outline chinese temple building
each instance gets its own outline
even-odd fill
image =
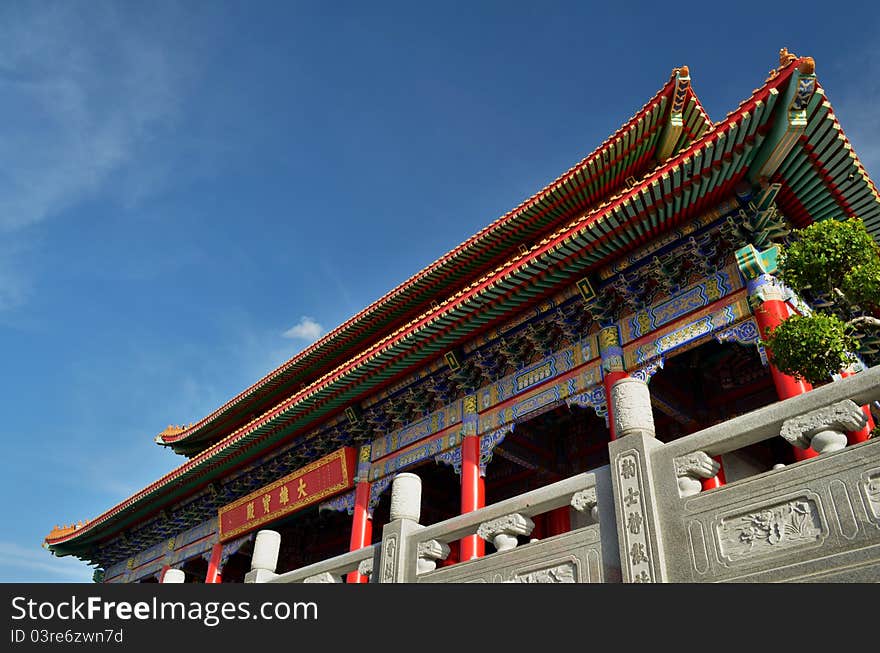
[[[869,439],[880,380],[869,366],[878,347],[863,342],[863,363],[818,388],[783,374],[769,361],[760,337],[789,317],[812,308],[775,278],[777,245],[786,243],[793,229],[823,220],[858,216],[880,241],[880,195],[842,129],[810,59],[783,51],[766,81],[720,122],[711,122],[692,87],[688,67],[677,68],[654,96],[599,147],[547,186],[196,423],[163,430],[155,441],[187,459],[179,467],[92,520],[51,530],[44,544],[55,556],[73,555],[93,565],[102,582],[164,582],[169,571],[188,582],[259,582],[308,568],[304,580],[393,582],[417,580],[401,561],[410,554],[425,582],[484,580],[702,581],[757,578],[786,559],[792,580],[820,573],[813,564],[880,575],[880,486],[880,440]],[[844,445],[820,448],[798,421],[844,400],[856,402],[858,411],[825,427],[846,434]],[[477,564],[516,555],[522,560],[489,570]]]

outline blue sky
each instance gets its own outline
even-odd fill
[[[311,342],[514,206],[576,163],[639,109],[662,86],[675,66],[689,65],[695,89],[713,121],[722,118],[764,81],[782,46],[816,59],[818,76],[869,173],[880,179],[880,10],[856,2],[828,5],[719,3],[675,10],[667,3],[483,3],[117,2],[3,3],[0,9],[0,431],[3,445],[0,581],[88,581],[92,570],[72,558],[53,559],[39,544],[53,525],[94,517],[185,461],[152,442],[166,425],[197,421]]]

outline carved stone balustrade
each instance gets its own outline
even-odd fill
[[[802,449],[813,448],[817,453],[822,454],[840,450],[846,447],[847,443],[846,431],[859,431],[867,425],[867,415],[852,401],[847,399],[787,420],[783,424],[780,435],[793,445]]]
[[[167,569],[165,573],[162,578],[162,584],[173,583],[185,583],[185,572],[181,570],[177,569]]]
[[[641,433],[651,437],[655,437],[655,429],[649,391],[647,383],[639,378],[631,377],[626,377],[615,382],[611,388],[611,399],[613,410],[616,438],[621,438],[631,434]]]
[[[444,560],[450,554],[450,546],[436,540],[430,540],[418,544],[417,552],[418,556],[417,569],[417,573],[423,573],[434,570],[437,565],[437,560]]]
[[[495,519],[481,523],[476,534],[483,539],[492,543],[498,552],[506,551],[515,548],[518,542],[517,536],[522,535],[526,536],[530,535],[535,526],[534,522],[529,518],[518,513],[514,513]]]
[[[307,583],[324,584],[331,583],[329,584],[342,583],[342,580],[340,576],[326,572],[321,573],[306,577],[303,581],[303,583]]]
[[[599,513],[597,493],[595,487],[582,490],[574,494],[571,499],[570,504],[576,511],[583,513],[589,512],[594,522],[599,522]]]
[[[421,478],[413,473],[401,473],[396,475],[392,483],[390,514],[391,521],[405,519],[418,522],[420,517],[421,501]]]
[[[880,580],[880,439],[845,446],[846,432],[862,429],[866,420],[860,406],[880,400],[880,368],[873,368],[665,443],[654,438],[646,386],[637,380],[623,380],[614,385],[622,436],[609,443],[609,464],[431,525],[419,525],[420,479],[411,473],[397,476],[392,489],[392,521],[382,527],[382,543],[278,575],[276,571],[278,534],[261,530],[255,544],[254,565],[245,582],[340,582],[344,575],[355,570],[381,583],[538,582],[717,582],[814,581],[859,582]],[[766,458],[749,473],[709,492],[702,492],[701,481],[719,474],[718,458],[781,436],[794,445],[829,454],[770,469]],[[572,530],[518,546],[518,537],[532,535],[534,516],[571,507]],[[476,534],[505,555],[490,555],[440,567],[436,562],[449,556],[449,544]]]
[[[361,575],[371,579],[373,571],[374,566],[374,562],[372,558],[370,558],[360,562],[358,566],[358,573]]]
[[[271,530],[260,530],[256,535],[252,557],[251,568],[245,578],[245,582],[259,583],[271,581],[277,577],[276,570],[280,548],[281,533]]]
[[[862,429],[866,420],[860,407],[880,399],[880,367],[875,367],[664,443],[644,433],[635,433],[608,443],[623,582],[863,582],[880,580],[880,442],[877,438],[846,446],[846,432]],[[781,436],[796,447],[811,447],[823,454],[781,467],[769,465],[707,492],[699,491],[700,479],[715,475],[718,470],[712,459],[766,443],[759,451],[769,453],[770,445]]]
[[[340,583],[348,573],[356,570],[365,575],[370,575],[379,550],[378,545],[373,545],[353,551],[297,569],[280,574],[276,574],[267,570],[251,570],[245,577],[245,583]]]
[[[681,497],[691,496],[699,493],[702,489],[702,483],[700,479],[708,479],[717,475],[720,469],[720,464],[715,460],[702,451],[697,451],[674,459],[675,474],[678,480],[678,490]]]

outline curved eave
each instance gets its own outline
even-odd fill
[[[843,131],[823,90],[818,87],[807,109],[808,121],[805,131],[779,167],[772,180],[782,185],[778,200],[784,212],[800,227],[815,221],[853,216],[861,218],[874,238],[880,242],[880,194],[865,170]]]
[[[669,113],[670,97],[676,81],[674,74],[667,84],[628,121],[589,155],[545,188],[394,289],[293,358],[283,364],[203,419],[180,433],[162,437],[159,442],[183,453],[199,450],[246,420],[250,405],[271,401],[274,395],[289,394],[297,382],[310,380],[305,376],[327,372],[334,360],[337,364],[376,337],[391,330],[401,315],[412,317],[501,262],[508,251],[522,244],[528,247],[555,224],[591,207],[608,195],[626,186],[627,178],[637,174],[652,162],[660,132]],[[674,151],[687,147],[712,126],[693,90],[688,86],[682,117],[684,126]]]
[[[263,452],[281,440],[306,431],[324,417],[439,354],[469,336],[501,314],[514,311],[562,287],[587,270],[619,256],[716,204],[743,177],[761,141],[779,94],[775,90],[790,78],[791,66],[765,84],[699,140],[645,177],[634,187],[621,192],[542,241],[525,254],[518,255],[442,303],[439,309],[426,313],[371,346],[357,356],[215,444],[175,470],[65,538],[46,541],[50,547],[64,554],[122,529],[149,511],[157,511],[181,495],[191,493],[229,468]]]

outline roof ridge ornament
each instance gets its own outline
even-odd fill
[[[88,523],[81,520],[75,523],[63,526],[55,525],[48,535],[46,536],[45,540],[52,540],[64,537],[84,527]]]
[[[190,429],[194,426],[194,422],[187,425],[169,425],[153,439],[159,444],[163,444],[164,439],[167,437],[173,437]]]
[[[800,62],[798,66],[798,71],[803,75],[815,75],[815,62],[813,58],[808,56],[800,57]]]
[[[780,75],[783,68],[797,62],[797,68],[790,71],[790,79],[782,91],[778,109],[774,113],[773,123],[759,150],[753,157],[749,180],[754,182],[760,179],[769,179],[776,173],[786,156],[798,142],[799,137],[805,132],[808,120],[808,106],[816,91],[817,83],[815,72],[815,62],[812,57],[798,57],[783,47],[780,51],[780,68],[772,72],[768,81]]]
[[[782,68],[790,64],[798,58],[795,54],[791,52],[785,47],[782,47],[779,52],[779,67]]]
[[[803,75],[813,75],[815,72],[815,62],[813,58],[808,56],[800,57],[787,49],[785,46],[779,50],[779,66],[769,72],[768,76],[765,83],[770,81],[778,76],[782,70],[796,61],[798,61],[798,71]]]
[[[673,68],[671,79],[674,83],[671,99],[671,105],[667,119],[657,146],[655,158],[660,165],[671,157],[681,146],[680,140],[684,127],[683,114],[684,107],[690,88],[690,78],[689,69],[687,65]]]

